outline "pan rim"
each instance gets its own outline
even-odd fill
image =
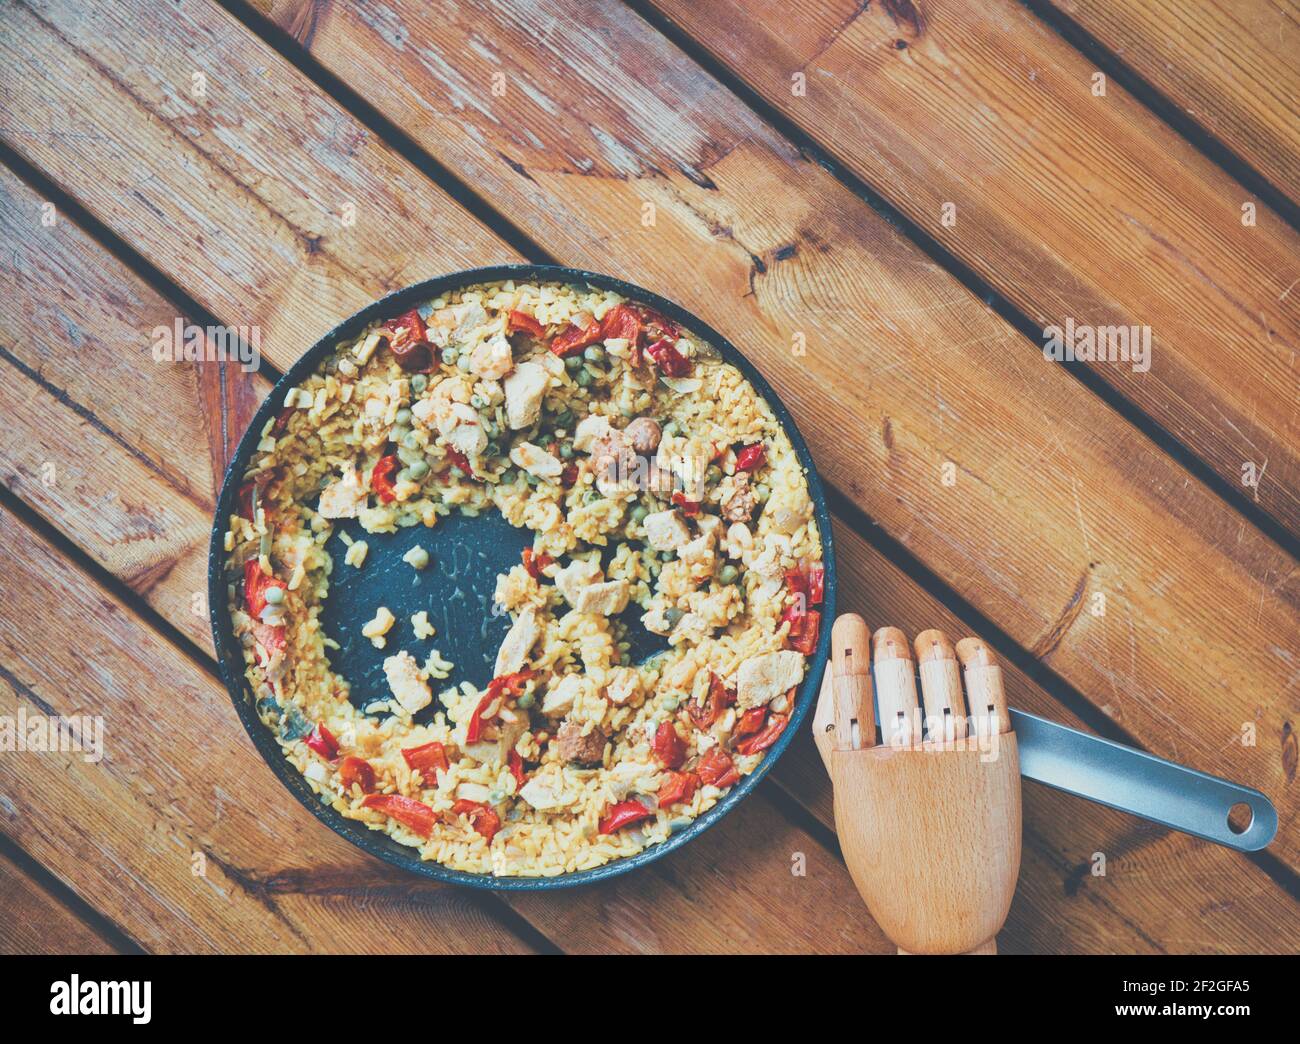
[[[267,422],[276,411],[285,391],[301,382],[329,351],[373,322],[427,302],[445,292],[496,281],[553,281],[612,291],[653,308],[705,339],[755,387],[787,434],[804,472],[822,541],[825,576],[823,619],[835,619],[836,575],[833,529],[824,490],[809,450],[792,416],[763,375],[730,341],[690,311],[656,293],[617,277],[568,266],[526,263],[507,263],[455,271],[418,282],[380,297],[338,323],[311,346],[281,375],[242,435],[226,467],[216,505],[209,547],[208,576],[209,615],[220,676],[242,725],[261,756],[284,787],[323,824],[358,848],[396,867],[437,881],[492,891],[538,891],[596,883],[638,869],[681,848],[724,817],[753,792],[789,746],[810,711],[829,655],[831,626],[823,626],[787,728],[759,764],[710,809],[664,841],[595,868],[549,877],[498,877],[455,870],[418,856],[418,851],[341,814],[322,802],[299,772],[288,762],[274,737],[257,716],[244,678],[242,651],[235,640],[226,601],[224,533],[243,474]]]

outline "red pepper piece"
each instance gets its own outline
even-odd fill
[[[323,724],[317,723],[313,731],[305,740],[307,746],[328,761],[332,761],[337,758],[339,748],[338,741]]]
[[[743,755],[751,755],[765,750],[771,747],[783,732],[789,720],[789,715],[772,714],[765,728],[756,734],[735,744],[736,751]]]
[[[692,368],[691,362],[689,358],[677,351],[673,342],[663,338],[651,344],[645,350],[646,354],[654,361],[665,375],[677,377],[689,375]]]
[[[732,735],[733,741],[739,740],[745,737],[759,732],[763,727],[767,714],[766,707],[759,706],[751,709],[743,714],[736,724]]]
[[[236,502],[238,515],[250,521],[254,519],[254,509],[255,487],[254,482],[243,483],[238,492]]]
[[[555,560],[549,553],[543,552],[537,553],[531,548],[524,548],[522,552],[522,564],[529,575],[538,580],[542,578],[543,570],[553,564]]]
[[[368,794],[362,801],[363,807],[374,808],[409,828],[418,835],[426,839],[430,837],[437,817],[432,808],[423,802],[399,795]]]
[[[272,426],[271,434],[276,437],[282,435],[287,428],[288,424],[297,407],[287,406],[282,408],[277,414],[276,419]]]
[[[508,768],[516,782],[516,794],[518,789],[523,787],[527,779],[522,756],[516,751],[512,749],[509,754],[508,759]]]
[[[697,516],[700,513],[702,502],[687,499],[685,495],[682,491],[674,491],[671,496],[671,503],[675,506],[679,507],[684,515],[691,517]]]
[[[560,481],[561,486],[566,489],[571,488],[577,480],[579,469],[576,463],[571,462],[564,467],[561,474]]]
[[[462,451],[450,446],[444,447],[446,455],[452,466],[456,467],[462,471],[466,477],[474,478],[475,475],[468,459]]]
[[[492,679],[489,684],[467,725],[466,742],[470,743],[477,742],[481,737],[485,717],[492,718],[500,709],[488,713],[493,702],[510,695],[518,695],[523,689],[526,682],[537,673],[531,669],[524,670]]]
[[[358,785],[364,794],[372,793],[376,785],[376,776],[373,768],[368,761],[356,756],[347,756],[339,763],[339,774],[341,784],[345,792],[349,792],[354,784]]]
[[[722,789],[739,782],[740,776],[731,757],[718,746],[709,749],[697,764],[696,770],[702,782]]]
[[[699,704],[692,700],[687,702],[687,711],[693,723],[701,730],[707,730],[720,716],[723,710],[735,702],[736,694],[727,688],[720,678],[715,674],[711,674],[709,691],[703,704]]]
[[[671,720],[665,720],[658,726],[652,745],[653,752],[665,768],[674,770],[680,768],[686,756],[686,746],[677,731]]]
[[[766,464],[766,449],[764,444],[760,442],[743,447],[736,455],[735,470],[739,472],[752,472]]]
[[[656,311],[645,306],[637,306],[637,312],[644,326],[647,340],[651,342],[658,340],[665,339],[676,341],[680,335],[680,330],[675,324]]]
[[[544,338],[547,329],[532,315],[517,310],[511,310],[508,316],[508,332],[514,332],[522,329],[538,339]]]
[[[626,339],[633,347],[637,346],[642,330],[642,320],[633,307],[624,302],[610,309],[605,315],[602,321],[601,340],[617,338]]]
[[[395,455],[382,456],[376,463],[371,473],[371,487],[379,501],[383,503],[391,503],[395,498],[393,477],[398,468],[398,461]]]
[[[490,843],[495,834],[499,830],[501,825],[499,817],[494,810],[483,804],[462,799],[455,802],[451,809],[454,815],[465,815],[468,819],[472,828]]]
[[[666,808],[672,805],[689,803],[701,784],[700,777],[695,773],[665,772],[658,793],[658,808]]]
[[[574,354],[600,339],[602,325],[594,320],[585,327],[581,327],[571,324],[568,329],[555,337],[551,343],[550,350],[555,354],[561,357],[566,357]]]
[[[793,633],[787,637],[787,646],[805,655],[812,655],[817,645],[821,613],[817,610],[809,610],[802,622],[798,635]]]
[[[275,577],[264,574],[261,569],[257,557],[252,557],[245,564],[245,600],[248,613],[255,620],[260,620],[260,616],[268,603],[265,592],[274,586],[287,591],[287,584]]]
[[[257,621],[252,625],[252,632],[257,642],[270,654],[283,651],[287,645],[285,634],[285,625],[270,625]]]
[[[631,824],[653,817],[654,813],[638,801],[634,800],[628,800],[610,806],[605,816],[599,821],[598,830],[601,835],[609,835]]]
[[[418,310],[412,310],[384,323],[384,329],[390,333],[389,343],[391,351],[402,369],[412,373],[428,369],[431,362],[433,349],[427,340],[427,330]]]
[[[427,782],[433,780],[432,771],[448,772],[449,764],[443,743],[433,741],[428,743],[411,748],[401,749],[403,759],[412,770],[421,772]]]

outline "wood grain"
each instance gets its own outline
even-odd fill
[[[821,921],[827,910],[843,912],[842,880],[827,869],[825,853],[762,803],[754,804],[743,830],[730,818],[687,850],[640,874],[598,888],[594,905],[582,893],[517,900],[516,908],[539,928],[563,938],[567,947],[584,951],[647,948],[676,952],[710,948],[786,948],[860,944],[869,950],[886,946],[882,938],[853,936],[862,928]],[[1003,949],[1069,951],[1109,949],[1131,952],[1160,948],[1134,927],[1187,908],[1214,904],[1216,895],[1255,895],[1276,888],[1242,859],[1217,848],[1198,864],[1198,875],[1156,898],[1111,879],[1104,901],[1064,887],[1074,868],[1058,850],[1078,844],[1111,851],[1131,828],[1131,821],[1072,798],[1040,822],[1027,815],[1031,834],[1049,834],[1039,851],[1027,845],[1022,886],[1035,898],[1019,901],[1001,941]],[[164,306],[68,220],[39,245],[41,253],[57,259],[61,283],[45,269],[24,266],[24,303],[67,291],[80,300],[76,359],[91,373],[120,354],[122,332],[145,324]],[[137,484],[150,490],[149,508],[184,500],[124,445],[125,436],[97,444],[78,496],[35,501],[42,513],[111,571],[130,567],[114,555],[123,521],[106,512],[96,526],[81,522],[92,514],[80,506],[110,499],[114,490]],[[933,623],[960,629],[938,604],[848,529],[837,531],[843,597],[875,621],[895,618],[915,630]],[[815,934],[787,926],[769,903],[736,913],[754,934],[732,938],[732,929],[700,929],[698,922],[717,924],[719,909],[702,910],[716,888],[733,889],[730,877],[754,875],[802,911],[814,897],[834,900],[815,909]],[[182,470],[171,462],[203,458],[204,435],[186,426],[197,393],[154,399],[150,432],[188,432],[187,439],[144,443],[159,450],[158,466],[169,476]],[[1274,896],[1271,907],[1231,907],[1214,921],[1215,936],[1241,951],[1267,947],[1265,926],[1284,922],[1286,902]],[[830,826],[829,789],[821,765],[809,763],[802,739],[777,768],[779,783]],[[30,412],[20,407],[9,414],[23,444],[42,445],[70,421],[57,404]],[[47,338],[29,325],[30,311],[9,311],[4,336],[35,344],[54,367],[72,356],[73,341]],[[122,375],[99,401],[106,418],[127,414],[150,383],[153,363]],[[158,582],[141,592],[160,612],[184,605],[190,589],[185,568],[164,571]],[[1065,710],[1022,678],[1017,696],[1021,705],[1061,720]],[[0,170],[0,193],[20,211],[32,203],[31,191],[9,173]],[[182,616],[170,618],[206,652],[210,646],[205,622]],[[117,294],[136,303],[139,311],[114,311],[94,273],[102,272]],[[808,857],[808,878],[791,875],[791,854],[799,849]],[[169,532],[167,516],[151,514],[151,530]],[[651,916],[651,908],[673,910],[677,918]],[[189,550],[202,567],[202,540]],[[21,393],[25,373],[8,382]],[[233,734],[227,742],[246,748],[244,737]],[[0,237],[0,251],[14,244]]]
[[[781,0],[654,1],[659,8],[849,168],[1013,302],[1037,325],[1149,326],[1153,337],[1149,373],[1118,363],[1085,364],[1207,461],[1232,488],[1242,489],[1244,463],[1267,469],[1257,487],[1243,490],[1295,534],[1300,534],[1300,419],[1296,399],[1300,301],[1289,291],[1300,278],[1300,234],[1260,204],[1252,228],[1242,224],[1246,191],[1113,82],[1094,97],[1091,63],[1015,0],[860,3],[856,0],[812,0],[792,19]]]
[[[395,0],[384,20],[359,5],[279,3],[272,13],[285,28],[310,26],[310,52],[565,261],[630,277],[694,308],[738,344],[775,384],[809,440],[823,474],[966,598],[1156,752],[1258,786],[1292,815],[1295,798],[1286,750],[1297,705],[1297,565],[974,298],[817,165],[807,161],[663,39],[619,5],[562,3],[457,9],[435,15],[423,5]],[[1286,828],[1278,849],[1295,865],[1300,837]],[[1233,742],[1254,721],[1259,743],[1248,750]],[[494,72],[505,76],[505,94],[491,94]],[[641,224],[646,204],[654,204],[654,225]]]
[[[95,762],[76,752],[10,754],[0,761],[5,833],[148,950],[160,952],[525,952],[530,948],[504,926],[489,900],[390,868],[329,832],[284,792],[245,736],[221,684],[95,584],[9,512],[0,512],[0,566],[7,579],[6,599],[0,600],[0,713],[95,715],[104,721],[103,760]]]
[[[1177,104],[1180,109],[1293,198],[1300,186],[1300,70],[1294,57],[1300,52],[1300,7],[1292,0],[1237,0],[1229,4],[1190,4],[1169,0],[1050,0],[1136,72]]]
[[[0,854],[0,955],[29,955],[41,953],[76,954],[109,954],[118,952],[39,882],[8,858]]]

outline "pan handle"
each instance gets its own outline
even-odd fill
[[[1123,745],[1070,728],[1029,713],[1012,709],[1010,715],[1019,744],[1022,775],[1068,792],[1240,851],[1257,851],[1269,845],[1279,824],[1276,809],[1263,793]],[[1242,803],[1251,810],[1250,822],[1240,834],[1229,827],[1229,810]]]

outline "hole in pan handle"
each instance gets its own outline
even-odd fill
[[[1266,847],[1276,834],[1278,819],[1275,807],[1263,793],[1123,745],[1063,726],[1032,714],[1012,709],[1010,715],[1019,748],[1022,775],[1053,787],[1235,849],[1252,852]],[[1244,805],[1247,811],[1233,809]]]

